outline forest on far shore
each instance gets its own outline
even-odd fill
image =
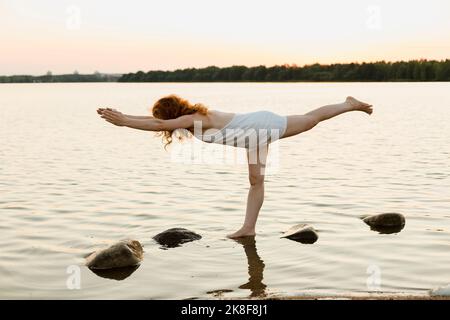
[[[181,69],[173,71],[155,71],[131,73],[123,75],[118,81],[123,82],[286,82],[293,81],[334,82],[371,81],[381,82],[386,81],[450,81],[450,60],[441,61],[415,60],[414,61],[362,63],[336,64],[327,65],[315,64],[302,66],[292,65],[283,65],[270,67],[262,66],[251,67],[241,66],[236,66],[221,68],[213,66],[202,68]]]
[[[171,71],[153,71],[122,74],[101,74],[97,72],[93,74],[80,74],[76,71],[72,74],[54,75],[50,72],[42,76],[21,75],[7,76],[0,76],[0,83],[40,83],[63,82],[297,82],[361,82],[365,81],[370,82],[404,81],[408,82],[419,81],[450,81],[450,59],[440,61],[432,60],[418,60],[394,62],[386,62],[334,64],[325,65],[315,64],[302,66],[292,65],[280,65],[268,67],[262,65],[253,67],[240,66],[222,67],[211,66],[203,68],[190,68]]]

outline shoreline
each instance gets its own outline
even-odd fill
[[[346,294],[338,294],[334,295],[330,294],[319,295],[321,294],[301,295],[294,295],[290,296],[286,295],[275,295],[270,296],[254,298],[250,298],[249,300],[316,300],[400,300],[425,300],[429,301],[434,300],[440,300],[445,301],[450,300],[450,296],[433,296],[429,294],[423,294],[381,293],[357,293],[353,294],[350,293]]]
[[[368,84],[389,83],[393,84],[398,83],[406,83],[410,84],[417,83],[450,83],[450,80],[408,80],[404,79],[402,80],[395,80],[375,81],[371,80],[363,81],[365,80],[351,81],[312,81],[308,80],[302,81],[303,80],[283,81],[63,81],[45,82],[41,81],[27,82],[4,82],[0,81],[0,85],[21,84],[297,84],[352,84],[359,83]]]

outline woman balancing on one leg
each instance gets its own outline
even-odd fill
[[[268,145],[276,140],[291,137],[314,128],[318,123],[350,111],[361,111],[370,115],[373,111],[372,106],[349,97],[342,103],[324,106],[302,115],[281,116],[267,111],[263,111],[241,114],[228,113],[214,110],[210,110],[201,104],[191,104],[187,101],[172,94],[157,101],[152,110],[153,116],[136,116],[126,115],[114,109],[98,108],[97,113],[108,122],[118,126],[125,126],[135,129],[160,132],[167,145],[172,142],[172,133],[178,129],[187,129],[197,138],[205,142],[211,142],[247,148],[247,152],[250,188],[248,196],[245,220],[243,226],[237,231],[228,235],[229,239],[255,235],[255,228],[258,215],[264,199],[264,171],[268,149]]]

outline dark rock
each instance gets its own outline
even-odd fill
[[[133,240],[123,240],[113,245],[108,248],[95,252],[89,255],[86,259],[86,266],[92,269],[107,269],[120,268],[134,266],[139,265],[143,258],[143,249],[139,241]]]
[[[363,220],[366,224],[370,226],[372,230],[377,231],[383,234],[391,234],[400,232],[404,228],[405,224],[405,218],[402,214],[396,213],[384,213],[382,214],[370,216],[363,218]]]
[[[318,239],[318,235],[315,229],[311,226],[307,224],[299,224],[297,225],[292,227],[287,231],[283,234],[281,238],[285,238],[305,244],[311,244],[315,243]]]
[[[164,247],[168,248],[172,248],[180,246],[181,244],[201,239],[202,237],[194,232],[188,230],[183,228],[172,228],[160,233],[152,238]]]
[[[119,281],[123,280],[127,278],[137,270],[140,266],[141,265],[134,265],[136,266],[123,267],[119,268],[107,269],[90,269],[91,271],[100,277]]]
[[[230,289],[217,289],[219,290],[208,291],[207,294],[210,294],[216,298],[223,298],[223,297],[225,293],[230,293],[234,291]]]

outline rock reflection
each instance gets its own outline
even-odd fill
[[[400,225],[402,226],[389,227],[371,226],[370,227],[371,230],[379,233],[380,234],[392,234],[399,233],[404,229],[404,225]]]
[[[136,265],[136,266],[117,268],[111,269],[90,269],[93,273],[100,277],[120,281],[126,279],[138,269],[140,265]]]
[[[244,284],[239,287],[241,289],[249,289],[251,292],[250,297],[264,297],[267,295],[265,290],[267,286],[263,282],[263,274],[265,266],[264,262],[260,257],[257,252],[255,236],[251,237],[247,237],[234,240],[244,247],[245,253],[247,257],[249,278],[247,283]]]

